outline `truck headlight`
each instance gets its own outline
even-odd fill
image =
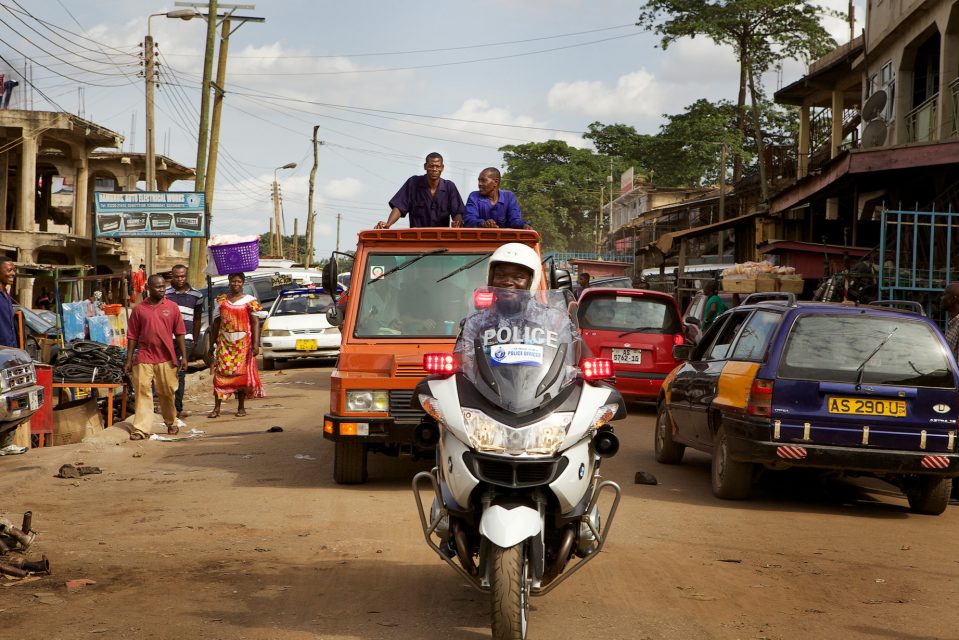
[[[388,392],[384,390],[356,390],[356,391],[346,391],[346,410],[357,412],[386,412],[389,408],[389,403]]]
[[[462,409],[464,426],[472,447],[480,451],[503,453],[514,455],[554,455],[565,439],[573,414],[569,412],[555,413],[536,423],[518,428],[511,427],[497,421],[480,411],[473,409]]]

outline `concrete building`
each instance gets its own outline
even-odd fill
[[[79,117],[65,113],[16,110],[0,110],[0,201],[3,207],[0,217],[0,249],[21,264],[75,265],[80,264],[96,265],[98,273],[124,273],[144,261],[145,240],[131,240],[93,239],[93,194],[95,190],[135,190],[137,182],[145,177],[145,155],[102,150],[119,148],[123,140],[121,135]],[[162,157],[157,158],[158,189],[165,190],[176,180],[193,179],[193,170]],[[184,241],[161,240],[158,267],[167,267],[187,257]],[[34,284],[31,278],[20,278],[16,292],[23,305],[32,306]]]

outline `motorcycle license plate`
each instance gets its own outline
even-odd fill
[[[312,339],[297,339],[296,342],[295,349],[299,351],[315,351],[317,348],[317,341]]]
[[[612,349],[612,362],[619,364],[640,364],[642,351],[638,349]]]
[[[907,416],[906,402],[902,400],[893,400],[854,398],[827,396],[827,404],[829,413],[838,414],[876,416],[903,417]]]
[[[31,410],[36,410],[40,407],[39,391],[34,391],[29,393],[29,406]]]

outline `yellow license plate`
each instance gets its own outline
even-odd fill
[[[854,398],[827,396],[828,413],[836,414],[877,416],[900,417],[907,417],[906,402],[901,400]]]
[[[295,349],[299,351],[315,351],[317,348],[317,344],[316,340],[304,339],[297,339],[296,342]]]

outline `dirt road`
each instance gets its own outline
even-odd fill
[[[32,508],[39,537],[30,555],[47,554],[55,574],[26,582],[0,581],[0,636],[8,638],[264,639],[489,638],[486,602],[427,549],[420,534],[408,480],[427,463],[371,457],[369,485],[336,487],[331,480],[332,448],[320,438],[318,423],[327,406],[329,369],[308,363],[263,375],[269,397],[249,404],[249,417],[236,419],[226,409],[221,419],[190,418],[189,425],[207,431],[206,437],[176,443],[152,442],[56,447],[0,459],[0,512],[11,517]],[[616,427],[624,447],[603,469],[624,487],[623,501],[607,549],[588,567],[548,596],[533,600],[530,638],[959,638],[957,530],[959,507],[936,518],[909,514],[904,499],[882,483],[825,483],[799,474],[777,476],[746,503],[714,500],[709,489],[708,458],[691,452],[683,466],[665,467],[652,460],[652,411],[634,405],[630,418]],[[101,467],[105,473],[71,481],[53,477],[61,464],[79,461]],[[632,484],[635,470],[653,471],[659,486]],[[204,393],[187,400],[196,416],[211,404]],[[94,585],[67,590],[65,580],[94,579]],[[283,433],[266,433],[271,425],[283,426]]]

